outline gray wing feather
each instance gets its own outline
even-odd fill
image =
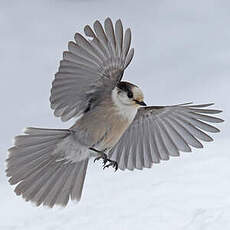
[[[111,57],[115,57],[116,49],[116,47],[115,36],[112,22],[110,18],[107,18],[104,23],[105,32],[108,39],[108,47],[110,51],[110,55]]]
[[[126,29],[124,38],[123,47],[123,53],[122,51],[123,57],[126,57],[128,53],[130,47],[131,41],[131,31],[129,27],[128,29]]]
[[[63,59],[60,63],[59,69],[52,84],[51,95],[50,99],[51,107],[54,111],[55,116],[61,117],[62,120],[65,121],[78,116],[99,103],[105,95],[111,93],[111,91],[122,78],[124,70],[129,64],[133,57],[134,51],[132,48],[129,52],[131,40],[131,32],[128,28],[123,39],[123,28],[121,20],[117,20],[114,27],[110,18],[107,18],[104,23],[104,29],[99,21],[96,21],[93,26],[94,30],[88,25],[85,26],[84,30],[87,39],[79,33],[76,33],[74,37],[75,42],[68,42],[68,51],[63,52]]]
[[[100,41],[105,51],[105,55],[108,59],[110,57],[110,53],[107,43],[108,45],[108,40],[103,28],[100,22],[99,21],[95,21],[94,26],[93,24],[96,35],[94,35],[94,38],[98,38],[98,41]]]
[[[190,152],[192,147],[199,148],[203,148],[201,141],[209,142],[214,140],[204,132],[216,133],[221,131],[209,123],[219,123],[224,121],[217,117],[210,116],[210,114],[217,114],[223,111],[220,110],[208,109],[203,109],[214,104],[191,105],[191,103],[171,106],[153,106],[140,108],[133,122],[123,135],[119,141],[109,153],[109,157],[112,159],[117,160],[119,168],[122,170],[127,169],[132,170],[135,168],[139,169],[151,167],[152,163],[158,163],[162,160],[168,160],[170,156],[179,156],[179,152]]]
[[[123,40],[123,27],[121,21],[122,20],[117,20],[115,24],[115,30],[116,46],[116,52],[118,56],[121,56],[122,52]]]
[[[169,131],[168,131],[166,126],[164,122],[159,122],[161,121],[156,120],[156,122],[160,128],[162,136],[162,139],[167,150],[167,153],[172,156],[179,156],[179,152],[177,147],[172,138]]]
[[[134,55],[134,49],[132,48],[128,54],[126,59],[125,62],[125,67],[123,68],[126,68],[130,63]]]

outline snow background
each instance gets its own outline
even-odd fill
[[[229,143],[230,131],[228,121],[230,117],[229,97],[230,85],[230,32],[229,28],[230,18],[230,2],[226,0],[177,0],[127,1],[85,0],[9,1],[0,0],[0,100],[1,104],[0,161],[0,230],[93,229],[122,230],[133,229],[173,229],[199,230],[230,229],[230,170]],[[223,131],[215,136],[215,143],[206,143],[204,149],[182,154],[182,156],[141,171],[114,172],[110,169],[103,171],[100,162],[89,165],[81,202],[77,204],[72,202],[65,208],[50,209],[43,207],[38,208],[14,194],[12,186],[8,185],[4,172],[7,150],[12,144],[12,138],[21,133],[22,129],[27,126],[57,128],[68,128],[73,122],[64,123],[54,117],[49,105],[49,98],[51,83],[63,51],[67,49],[67,42],[72,39],[76,31],[82,32],[85,24],[92,24],[97,19],[103,21],[108,15],[114,20],[121,18],[125,27],[131,27],[133,37],[132,46],[136,49],[134,58],[123,78],[140,86],[144,91],[146,104],[159,105],[167,105],[193,101],[199,103],[216,102],[216,108],[225,110],[221,117],[227,121],[217,126]]]

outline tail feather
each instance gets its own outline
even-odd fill
[[[20,155],[20,151],[18,155],[9,157],[7,161],[8,161],[8,165],[9,169],[18,169],[20,165],[26,165],[33,162],[35,160],[37,160],[43,157],[44,157],[45,154],[49,153],[53,150],[53,146],[50,146],[46,148],[38,151],[35,153],[33,153],[25,155]]]
[[[48,163],[34,170],[34,172],[33,172],[26,177],[19,183],[15,189],[16,194],[18,195],[22,195],[29,198],[29,196],[26,196],[33,192],[33,190],[38,191],[44,185],[44,181],[41,181],[46,175],[52,173],[50,172],[55,173],[55,170],[54,172],[52,166],[53,162],[51,161],[48,162]],[[56,170],[60,167],[60,163],[59,165],[56,165]]]
[[[76,172],[79,165],[75,165],[73,164],[69,167],[69,171],[68,180],[66,180],[66,181],[56,200],[56,203],[61,204],[65,206],[68,202],[70,196],[68,192],[69,190],[71,195],[72,188],[75,182],[77,183],[76,176]]]
[[[24,177],[24,178],[19,181],[21,181],[17,186],[15,189],[16,194],[18,195],[25,194],[25,192],[29,189],[33,188],[44,175],[52,170],[52,166],[53,162],[51,160],[46,162],[42,165],[40,165],[33,170],[33,172],[32,172]],[[60,167],[60,163],[59,165],[56,165],[57,169],[56,170]]]
[[[57,164],[51,168],[52,169],[46,171],[42,177],[40,178],[39,185],[41,184],[43,185],[39,188],[35,190],[35,193],[31,199],[33,199],[38,206],[42,203],[43,203],[47,195],[52,188],[53,185],[58,178],[58,171],[60,170],[61,164],[62,163],[58,164]]]
[[[22,136],[17,136],[15,139],[15,145],[19,147],[24,147],[24,148],[28,147],[28,148],[32,146],[33,147],[40,147],[40,148],[47,145],[47,141],[49,144],[49,145],[56,144],[57,140],[57,137],[55,136],[52,137],[46,136],[43,138],[40,136],[20,135]],[[62,137],[60,138],[59,136],[60,140]]]
[[[43,146],[35,146],[37,145],[33,146],[25,147],[20,147],[16,146],[11,148],[8,150],[10,154],[8,159],[7,161],[12,158],[14,157],[18,158],[18,156],[22,157],[25,156],[37,154],[39,151],[44,150],[47,148],[55,148],[56,145],[55,144],[51,145],[52,144],[48,145],[47,144]]]
[[[88,160],[87,163],[81,164],[78,169],[77,174],[76,182],[77,183],[73,184],[73,187],[71,191],[71,197],[74,201],[75,200],[79,201],[81,197],[83,186],[84,180],[84,176],[86,173],[87,168]]]
[[[27,127],[24,131],[25,134],[35,135],[40,136],[38,135],[43,136],[47,136],[45,135],[52,136],[59,136],[64,134],[64,135],[71,132],[69,129],[53,129],[41,128]]]
[[[19,165],[19,167],[18,169],[14,169],[8,170],[7,174],[10,178],[9,181],[11,185],[16,184],[21,181],[27,179],[25,178],[31,177],[34,173],[36,174],[46,165],[46,161],[45,163],[43,158],[43,162],[35,161],[35,163],[31,163],[24,166],[25,165]]]
[[[34,173],[38,172],[38,170],[44,168],[42,167],[46,166],[48,160],[50,160],[50,158],[48,155],[48,153],[46,153],[46,154],[25,164],[19,164],[15,166],[10,166],[10,164],[8,165],[7,172],[7,176],[11,177],[12,178],[8,181],[12,184],[15,184],[33,174]]]
[[[64,171],[62,171],[63,169],[61,163],[53,166],[52,170],[51,170],[42,176],[40,180],[40,184],[42,184],[39,189],[36,189],[35,192],[31,198],[38,206],[42,203],[45,205],[48,205],[43,201],[45,201],[48,196],[49,196],[50,192],[55,184],[59,179],[59,178],[63,176],[61,173]]]
[[[27,128],[24,135],[17,136],[15,139],[15,146],[9,150],[9,156],[7,160],[7,176],[11,178],[9,180],[10,184],[17,184],[15,191],[17,195],[22,195],[27,200],[33,201],[38,205],[42,204],[51,207],[57,204],[58,205],[66,206],[71,196],[71,200],[80,200],[88,163],[88,159],[82,160],[75,163],[65,159],[62,152],[53,154],[53,153],[56,148],[58,143],[71,134],[71,130],[51,129]]]
[[[52,207],[54,206],[56,197],[59,192],[63,186],[64,183],[67,178],[65,173],[69,170],[68,169],[69,165],[62,165],[62,166],[58,171],[55,177],[56,177],[55,180],[52,180],[50,192],[49,190],[48,192],[45,199],[44,200],[44,204],[50,207]]]

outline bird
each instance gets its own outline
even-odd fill
[[[214,103],[200,104],[187,103],[165,106],[147,106],[144,100],[144,94],[138,86],[126,81],[122,81],[125,70],[129,65],[134,55],[134,50],[131,46],[131,28],[124,29],[120,19],[116,20],[114,24],[108,16],[103,23],[96,20],[92,27],[87,24],[84,28],[84,35],[76,33],[73,41],[68,42],[68,50],[63,52],[63,56],[52,84],[50,100],[51,107],[54,111],[54,115],[64,121],[75,119],[73,126],[68,129],[54,129],[29,127],[24,130],[24,134],[15,137],[13,146],[8,151],[6,174],[9,178],[9,183],[15,186],[15,194],[22,196],[26,201],[30,201],[38,205],[44,205],[52,208],[57,205],[65,207],[70,200],[80,201],[89,159],[102,160],[104,169],[111,167],[117,170],[150,168],[161,161],[169,160],[170,157],[179,156],[181,152],[191,152],[192,148],[203,148],[201,141],[209,142],[214,140],[206,132],[215,133],[221,131],[210,123],[224,122],[221,118],[213,116],[223,111],[209,108]]]

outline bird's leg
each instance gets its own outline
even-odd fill
[[[107,161],[107,155],[102,151],[100,151],[96,149],[91,147],[92,148],[88,148],[91,150],[95,151],[95,152],[100,154],[100,156],[96,157],[94,160],[95,163],[97,160],[103,159],[103,165],[105,165]]]
[[[90,149],[89,147],[89,149],[94,151],[100,154],[101,155],[97,157],[94,159],[94,163],[95,162],[100,159],[103,159],[103,169],[107,168],[111,166],[116,169],[114,170],[117,171],[118,167],[118,166],[117,162],[112,160],[108,159],[108,156],[102,151],[100,151],[96,149],[91,147]],[[106,164],[108,161],[109,163],[106,166]]]

